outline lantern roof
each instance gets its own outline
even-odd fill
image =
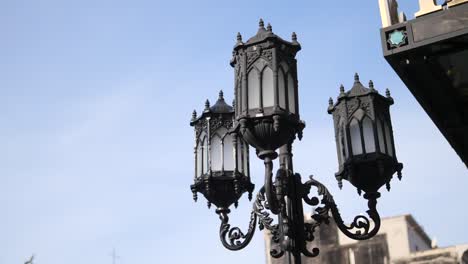
[[[328,111],[330,114],[343,98],[350,98],[364,96],[371,94],[374,94],[388,102],[390,105],[394,102],[392,98],[388,89],[386,89],[386,95],[385,97],[379,94],[379,93],[375,88],[372,80],[369,81],[369,87],[366,87],[360,82],[358,73],[355,73],[354,78],[354,83],[352,87],[349,91],[345,91],[344,86],[340,84],[340,93],[338,97],[337,101],[334,105],[332,98],[329,99],[329,104]]]
[[[219,95],[218,99],[214,105],[210,107],[210,111],[213,113],[233,113],[234,111],[233,107],[227,104],[224,99],[223,93],[222,89],[219,93]]]
[[[190,123],[192,126],[196,123],[201,119],[208,116],[212,116],[214,114],[233,114],[234,112],[234,108],[226,103],[224,99],[224,95],[222,89],[219,93],[219,95],[218,99],[214,105],[210,106],[210,103],[208,99],[207,99],[205,103],[205,107],[201,115],[202,116],[197,117],[197,114],[195,110],[194,110],[192,114],[192,118]]]
[[[290,42],[283,39],[277,35],[273,33],[272,28],[272,27],[269,22],[266,28],[265,28],[263,19],[260,19],[259,23],[259,27],[257,32],[254,36],[250,38],[244,43],[242,41],[242,36],[238,32],[237,38],[237,42],[234,48],[235,49],[241,46],[248,45],[246,46],[266,41],[268,39],[275,39],[285,44],[298,47],[298,49],[300,49],[300,45],[294,32],[292,34],[292,41]]]

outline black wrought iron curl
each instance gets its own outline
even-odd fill
[[[229,219],[228,214],[231,210],[222,208],[216,211],[219,215],[221,222],[219,236],[220,234],[220,239],[224,247],[230,250],[236,251],[245,248],[250,242],[254,234],[257,220],[257,216],[254,209],[253,211],[252,209],[249,226],[248,230],[246,234],[243,233],[239,227],[231,227],[229,223]]]
[[[304,190],[305,190],[303,198],[306,203],[310,205],[315,206],[319,204],[317,197],[309,198],[308,193],[309,194],[311,186],[316,187],[318,195],[323,197],[320,203],[324,206],[315,209],[315,213],[312,217],[316,222],[329,224],[329,212],[330,212],[338,228],[347,236],[356,240],[365,240],[371,238],[376,235],[380,228],[381,222],[380,216],[376,208],[377,200],[381,195],[378,193],[365,194],[364,196],[368,201],[368,208],[367,213],[370,219],[363,215],[359,215],[354,218],[350,225],[346,225],[343,220],[333,197],[327,188],[321,183],[310,176],[310,180],[304,184]],[[371,219],[373,223],[373,227],[371,229]]]

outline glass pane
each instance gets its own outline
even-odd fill
[[[376,151],[375,143],[374,132],[372,122],[370,118],[369,117],[365,117],[363,120],[362,124],[363,128],[363,132],[365,147],[366,153],[372,153]]]
[[[279,98],[279,106],[284,109],[286,109],[286,90],[285,79],[283,71],[280,69],[278,72],[278,80]]]
[[[262,77],[262,86],[263,92],[262,96],[263,102],[263,107],[270,107],[274,106],[274,93],[273,78],[273,74],[272,70],[268,67],[267,67],[263,70]]]
[[[295,110],[296,107],[295,104],[295,89],[294,80],[291,74],[289,72],[288,77],[288,97],[289,111],[293,113],[297,112]]]
[[[386,154],[384,138],[383,130],[382,126],[382,122],[379,118],[377,121],[377,129],[379,144],[379,148],[380,152]]]
[[[200,177],[202,174],[202,142],[199,142],[198,146],[197,147],[197,153],[196,157],[197,167],[197,177]]]
[[[385,132],[385,136],[387,144],[387,152],[389,155],[393,157],[393,145],[391,139],[390,129],[387,122],[384,122]]]
[[[243,143],[240,137],[239,136],[237,143],[237,168],[240,173],[243,173],[244,169],[242,162],[243,162],[243,156],[242,158],[243,150]]]
[[[203,143],[203,173],[207,173],[208,171],[208,141],[206,138]]]
[[[256,69],[254,68],[249,72],[248,77],[248,108],[250,109],[254,109],[259,108],[259,101],[260,97],[259,92],[259,77]]]
[[[210,148],[211,152],[211,167],[212,171],[221,171],[222,167],[222,155],[221,153],[222,149],[221,142],[221,138],[217,133],[211,140],[211,144]]]
[[[350,129],[351,143],[352,147],[353,155],[358,155],[363,153],[360,129],[358,121],[355,119],[353,119],[350,124]]]
[[[235,170],[234,169],[234,163],[233,146],[233,142],[232,135],[226,135],[226,137],[224,139],[224,170],[229,171]]]
[[[244,174],[247,176],[249,176],[249,148],[247,143],[245,141],[243,144],[243,156],[244,162],[243,160],[244,170]]]
[[[339,127],[338,128],[337,148],[338,158],[339,164],[342,165],[343,163],[343,145],[342,141],[343,135],[343,129]]]

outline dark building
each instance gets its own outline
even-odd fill
[[[437,5],[435,0],[419,0],[420,10],[416,13],[414,19],[406,21],[406,16],[402,13],[398,14],[398,5],[396,0],[379,0],[382,21],[381,38],[384,57],[408,88],[466,165],[468,166],[468,0],[448,0],[442,5]]]

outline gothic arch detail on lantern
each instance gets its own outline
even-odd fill
[[[286,71],[282,68],[284,67],[280,66],[278,72],[278,90],[279,96],[278,94],[279,102],[279,107],[285,110],[287,109],[287,99],[286,95],[287,93],[286,89],[287,85],[286,81]]]
[[[296,97],[295,93],[295,80],[291,72],[288,72],[287,76],[287,92],[288,90],[287,97],[288,98],[287,101],[288,109],[290,112],[295,114],[296,113],[296,109],[295,98]]]

